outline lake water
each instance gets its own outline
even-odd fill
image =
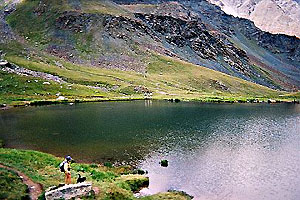
[[[149,172],[150,182],[149,188],[142,191],[144,193],[154,193],[171,189],[182,190],[192,195],[197,199],[254,199],[279,200],[283,199],[300,200],[300,105],[288,104],[225,104],[173,103],[161,101],[135,101],[133,102],[111,102],[79,104],[73,106],[62,105],[13,109],[0,112],[0,138],[4,139],[8,147],[38,150],[60,156],[71,155],[78,161],[89,162],[100,162],[107,161],[134,164]],[[169,167],[163,168],[158,164],[161,159],[169,159]]]

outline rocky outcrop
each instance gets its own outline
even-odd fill
[[[1,70],[8,73],[13,73],[22,76],[28,76],[40,78],[50,81],[53,81],[62,84],[62,83],[66,83],[63,79],[59,77],[48,73],[36,71],[30,70],[10,63],[6,61],[0,61],[0,70]],[[44,84],[51,84],[48,82],[44,82]]]
[[[12,8],[7,8],[3,7],[2,9],[0,6],[0,43],[6,43],[12,40],[14,40],[16,39],[15,35],[12,30],[10,26],[7,23],[5,19],[5,18],[12,10]]]
[[[5,60],[0,60],[0,68],[9,67],[11,66],[11,64]]]
[[[180,48],[184,47],[188,47],[195,51],[201,58],[205,59],[216,60],[220,57],[222,57],[226,63],[239,72],[245,75],[249,76],[251,73],[250,68],[243,62],[247,62],[248,59],[245,52],[240,49],[236,48],[233,43],[228,40],[221,34],[219,34],[213,31],[210,31],[200,19],[190,20],[184,20],[172,17],[173,16],[167,16],[140,14],[136,14],[136,17],[141,18],[148,26],[149,24],[151,30],[154,30],[158,37],[160,36],[162,40],[166,40],[169,44],[177,46]]]
[[[45,196],[46,200],[50,200],[67,199],[65,200],[79,197],[87,196],[91,195],[93,191],[92,188],[92,184],[90,183],[80,183],[78,184],[74,184],[66,185],[62,187],[57,188],[55,187],[50,188],[46,191]]]
[[[170,0],[145,0],[141,2],[154,4],[157,3],[161,3],[165,6],[154,7],[154,10],[145,13],[158,13],[175,17],[174,14],[179,12],[175,10],[180,10],[181,15],[185,16],[188,15],[186,10],[192,13],[192,19],[200,19],[203,23],[208,24],[206,29],[213,29],[217,32],[221,32],[230,37],[237,35],[241,33],[246,36],[250,40],[255,40],[258,45],[283,57],[293,61],[300,62],[300,40],[295,37],[285,35],[271,34],[263,31],[256,27],[254,23],[248,20],[238,18],[228,15],[224,12],[217,6],[212,4],[205,0],[176,0],[181,4],[167,3]],[[132,0],[114,0],[115,2],[120,3],[128,4],[133,3],[138,3],[138,1]],[[169,10],[171,12],[166,12],[168,6],[169,7],[176,11],[172,12],[170,8]],[[226,0],[234,2],[238,0]],[[238,2],[246,2],[245,0],[241,0]],[[158,11],[162,8],[164,8],[164,11]],[[138,10],[136,7],[131,10]],[[269,21],[265,20],[262,22],[265,23]],[[182,9],[183,4],[186,9]],[[176,18],[180,18],[178,14]],[[263,0],[256,0],[257,2]],[[282,1],[278,0],[277,3]],[[287,0],[290,1],[295,1],[293,0]]]

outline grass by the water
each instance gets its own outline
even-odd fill
[[[87,177],[87,181],[92,182],[93,186],[99,187],[100,192],[98,195],[88,198],[97,199],[136,199],[133,194],[133,192],[137,191],[144,182],[148,180],[144,175],[130,174],[132,171],[132,167],[128,166],[118,167],[105,166],[100,164],[93,164],[73,163],[71,172],[72,176],[72,183],[75,183],[78,172],[83,176]],[[64,173],[59,171],[59,165],[63,158],[56,157],[45,153],[35,151],[0,148],[0,163],[6,166],[11,167],[25,174],[35,182],[42,184],[44,190],[51,186],[56,186],[64,182]],[[20,199],[19,196],[27,196],[26,187],[18,177],[12,172],[2,169],[0,170],[1,182],[1,196],[10,199]],[[168,192],[142,198],[140,199],[176,199],[180,200],[183,199],[191,199],[183,193],[179,192]]]

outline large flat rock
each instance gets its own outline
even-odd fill
[[[56,189],[50,188],[47,190],[45,194],[46,200],[67,199],[70,199],[78,197],[86,196],[92,193],[92,184],[90,183],[80,183],[78,184],[72,184],[63,186]]]

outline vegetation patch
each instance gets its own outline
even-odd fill
[[[141,175],[123,175],[116,180],[124,187],[125,186],[121,184],[123,183],[125,182],[127,185],[125,187],[128,186],[129,186],[130,190],[134,191],[134,192],[138,191],[143,188],[149,186],[149,178]]]
[[[98,187],[100,192],[95,197],[97,199],[136,199],[133,194],[134,191],[137,191],[141,188],[146,186],[150,183],[147,177],[140,175],[131,175],[132,168],[127,166],[117,167],[109,167],[98,164],[93,164],[73,163],[71,172],[72,176],[72,182],[75,183],[78,173],[87,178],[87,181],[92,182],[93,186]],[[11,167],[25,174],[35,182],[42,184],[44,190],[52,186],[58,186],[59,184],[64,182],[64,174],[59,169],[59,165],[63,158],[54,157],[52,155],[35,151],[10,149],[0,148],[0,162],[6,166]],[[5,172],[0,171],[1,175],[5,178],[1,180],[6,188],[16,188],[10,191],[26,191],[26,189],[21,189],[22,186],[19,184],[18,179],[14,176],[15,182],[10,181],[12,176],[5,171]],[[180,199],[189,199],[182,195],[174,193],[174,194],[167,192],[165,198],[166,200],[170,195],[173,197],[184,197]],[[3,195],[7,196],[9,192],[5,189]],[[26,193],[20,193],[16,195],[26,195]],[[160,194],[162,200],[164,194]],[[21,199],[19,198],[11,198],[14,199]],[[125,176],[121,174],[128,174]],[[93,197],[86,197],[88,199]]]
[[[164,193],[161,193],[150,196],[148,196],[140,198],[140,199],[145,200],[162,200],[166,199],[179,200],[190,200],[192,199],[191,196],[184,194],[186,193],[180,192],[168,192]]]
[[[66,82],[61,84],[43,79],[13,74],[9,74],[0,70],[0,104],[17,105],[24,105],[34,101],[38,104],[49,103],[56,103],[57,96],[63,96],[73,103],[76,99],[80,102],[85,101],[92,101],[133,98],[136,99],[144,99],[143,91],[151,91],[152,99],[171,99],[192,100],[208,102],[230,102],[247,101],[247,99],[257,99],[265,101],[269,99],[284,101],[299,101],[299,96],[297,92],[291,94],[270,89],[266,87],[256,84],[212,70],[176,59],[156,54],[153,54],[144,61],[148,63],[147,72],[143,74],[131,71],[125,71],[99,68],[71,63],[44,53],[34,54],[30,54],[30,59],[26,58],[22,45],[14,42],[10,45],[0,47],[6,54],[5,59],[14,64],[24,68],[39,72],[43,72],[57,76]],[[42,84],[46,81],[51,84]]]
[[[27,186],[23,183],[22,178],[19,177],[16,173],[6,169],[0,168],[0,199],[27,199],[29,200],[30,199]]]

